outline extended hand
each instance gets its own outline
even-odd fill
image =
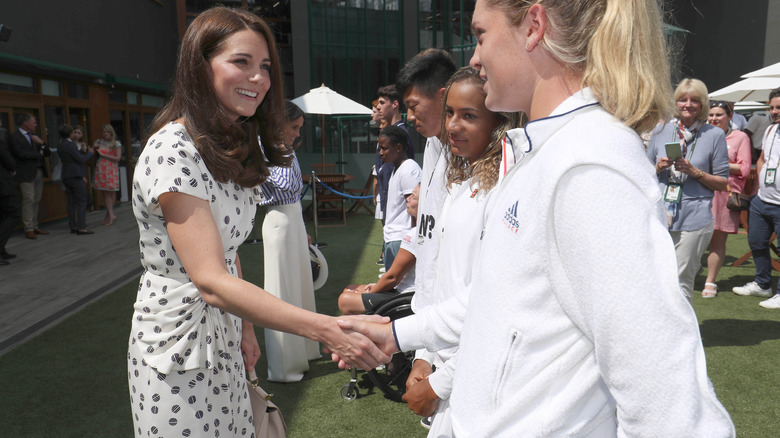
[[[407,402],[410,409],[417,414],[426,417],[432,416],[438,407],[440,399],[432,389],[429,380],[425,378],[409,388],[402,398],[403,401]]]
[[[340,368],[344,369],[350,366],[356,366],[364,370],[368,370],[389,362],[393,351],[387,353],[383,346],[357,328],[374,327],[389,327],[389,318],[376,315],[358,315],[348,316],[344,315],[339,317],[337,324],[341,330],[341,334],[326,342],[325,353],[330,353],[334,362],[337,362]],[[390,332],[391,343],[395,344]]]

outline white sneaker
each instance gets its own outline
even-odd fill
[[[759,305],[765,308],[772,309],[780,309],[780,294],[775,294],[774,296],[766,300],[759,303]]]
[[[386,272],[386,268],[385,267],[381,267],[379,270],[380,273],[384,273]]]
[[[743,296],[756,296],[766,298],[772,297],[774,295],[771,288],[764,289],[759,286],[755,281],[749,283],[744,286],[739,287],[735,287],[732,289],[733,293]]]

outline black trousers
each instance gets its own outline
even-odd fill
[[[4,253],[6,245],[15,228],[18,223],[21,216],[20,212],[21,208],[17,195],[15,194],[4,196],[0,196],[0,253]]]
[[[74,229],[79,230],[86,229],[86,221],[85,217],[87,204],[87,196],[86,185],[83,178],[79,177],[73,177],[71,178],[63,178],[63,182],[66,188],[68,220],[71,231]]]

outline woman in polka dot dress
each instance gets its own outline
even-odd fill
[[[141,262],[144,268],[134,309],[127,359],[130,397],[136,436],[220,436],[254,436],[253,420],[244,367],[254,367],[260,352],[252,324],[297,334],[321,342],[356,366],[366,369],[390,360],[363,336],[338,329],[336,318],[302,310],[278,299],[242,279],[237,249],[252,229],[260,183],[269,175],[257,141],[258,133],[264,144],[279,144],[283,123],[283,105],[280,64],[270,28],[254,14],[218,6],[201,14],[190,25],[181,44],[173,96],[154,121],[150,137],[135,169],[132,200],[140,235]],[[268,148],[265,153],[271,165],[289,165],[289,158]]]

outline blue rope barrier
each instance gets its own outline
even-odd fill
[[[300,197],[301,201],[302,200],[307,192],[311,185],[310,184],[306,184],[305,188],[304,188]]]
[[[343,193],[340,192],[330,187],[324,183],[318,178],[317,179],[317,183],[321,185],[330,191],[338,195],[346,198],[355,199],[369,199],[373,198],[373,195],[365,196],[356,196]]]

